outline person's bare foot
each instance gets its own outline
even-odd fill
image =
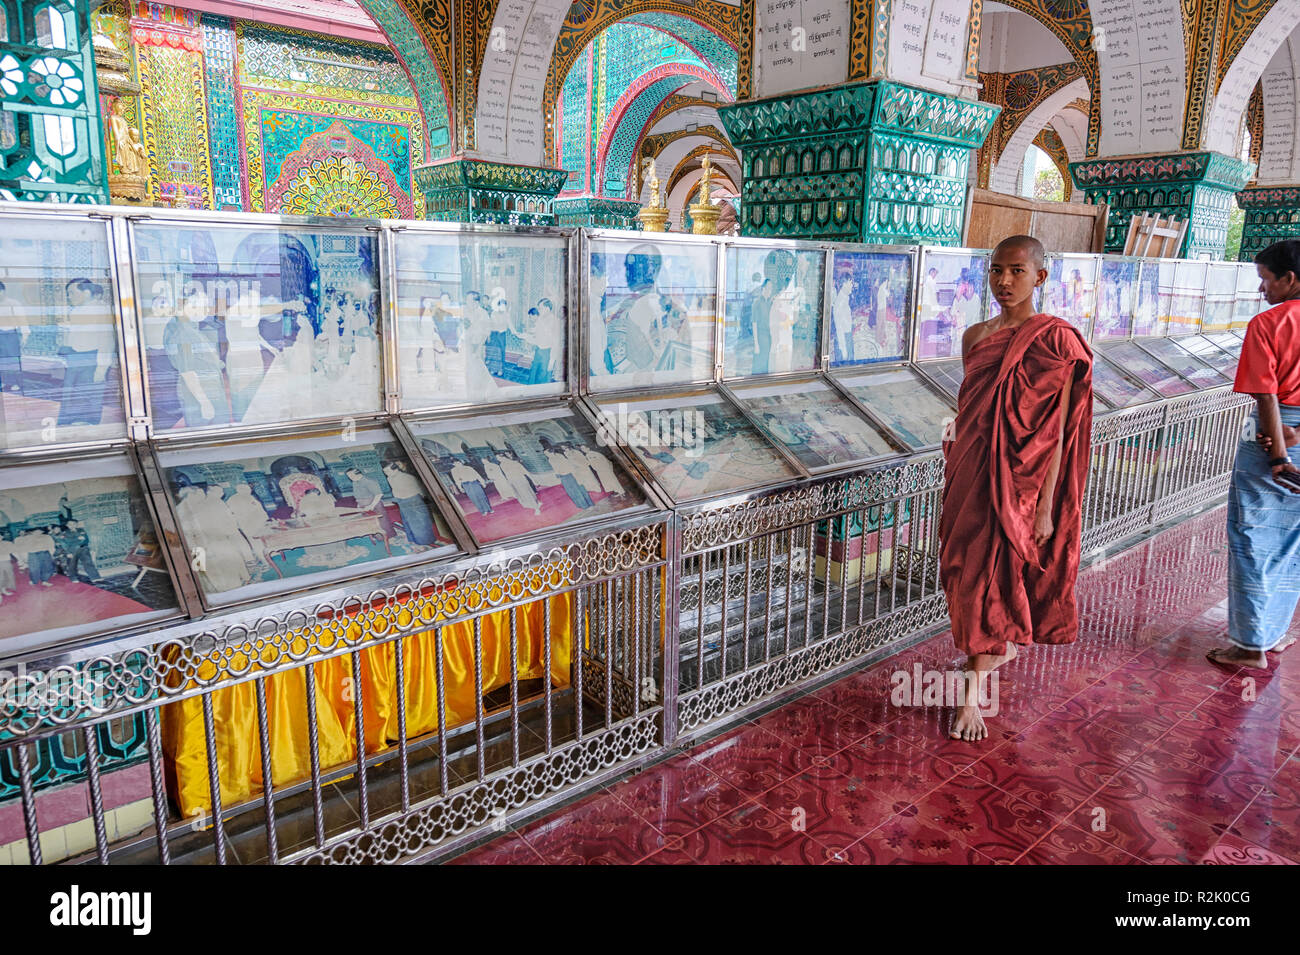
[[[1281,653],[1295,643],[1297,639],[1297,637],[1289,635],[1268,651],[1274,653]]]
[[[959,707],[949,738],[967,741],[978,741],[986,738],[988,734],[986,725],[977,707],[973,705]]]
[[[1269,665],[1264,651],[1250,651],[1234,646],[1226,648],[1214,648],[1207,653],[1207,659],[1212,663],[1225,666],[1237,666],[1267,670]]]

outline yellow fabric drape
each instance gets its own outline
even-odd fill
[[[226,806],[249,799],[263,787],[255,683],[248,682],[211,691],[222,804]],[[212,812],[202,698],[197,695],[162,707],[161,732],[169,790],[185,817]],[[310,764],[305,665],[265,677],[272,775],[277,786],[310,777]],[[346,654],[314,663],[318,747],[323,771],[356,759],[354,700],[351,655]],[[567,686],[572,653],[573,601],[571,592],[537,600],[516,609],[518,679],[541,679],[545,668],[545,604],[551,607],[551,685]],[[360,650],[360,686],[367,753],[381,752],[399,739],[394,641]],[[431,630],[403,638],[407,733],[409,739],[438,729],[436,633]],[[474,622],[460,621],[441,625],[447,729],[475,719]],[[483,694],[510,683],[510,611],[504,610],[481,617]],[[473,609],[477,601],[451,591],[419,613],[431,627],[455,613]],[[387,620],[409,625],[412,611],[396,605],[379,611]],[[207,660],[200,670],[200,680],[215,675],[215,665]],[[335,632],[360,626],[344,619],[331,627]],[[248,658],[235,660],[232,667],[247,666]],[[306,641],[299,637],[298,652],[306,650]],[[250,645],[242,649],[255,658],[256,650]]]

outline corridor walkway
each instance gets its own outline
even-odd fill
[[[950,670],[962,660],[946,633],[884,662],[817,689],[462,855],[453,864],[630,863],[964,863],[987,864],[1300,863],[1300,646],[1272,660],[1272,671],[1224,671],[1204,661],[1205,650],[1224,643],[1226,628],[1226,547],[1222,507],[1086,569],[1080,579],[1081,637],[1072,647],[1030,647],[1000,672],[997,715],[989,718],[990,738],[974,745],[946,739],[952,709],[890,705],[891,674]]]

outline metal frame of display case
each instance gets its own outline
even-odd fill
[[[401,861],[447,854],[503,823],[514,823],[586,786],[599,784],[737,717],[898,649],[940,628],[947,615],[936,562],[943,459],[930,448],[913,451],[839,381],[842,375],[904,369],[946,404],[952,404],[914,356],[924,249],[576,230],[539,230],[196,213],[142,214],[132,209],[58,211],[7,205],[0,216],[107,217],[118,285],[116,309],[129,425],[125,440],[0,455],[0,464],[125,452],[135,460],[169,562],[181,561],[172,579],[189,581],[192,619],[149,629],[109,628],[85,639],[7,655],[3,665],[31,665],[18,689],[43,705],[0,708],[0,758],[16,758],[30,853],[40,858],[30,745],[81,732],[90,756],[85,774],[97,820],[93,857],[110,862],[150,854],[169,862],[168,842],[180,836],[173,858],[225,858],[224,842],[236,819],[255,817],[272,845],[276,805],[287,796],[310,794],[314,839],[272,861]],[[379,313],[383,361],[381,411],[357,417],[391,430],[448,526],[460,530],[463,552],[396,568],[297,589],[207,615],[183,552],[155,455],[163,450],[300,434],[330,419],[150,435],[143,363],[133,370],[129,357],[145,349],[135,318],[141,304],[125,239],[144,220],[378,231]],[[514,660],[516,615],[539,603],[547,605],[546,647],[551,647],[550,600],[558,594],[574,602],[572,684],[525,699],[512,667],[509,707],[488,709],[480,695],[472,722],[409,740],[403,720],[399,744],[333,768],[321,765],[313,738],[311,779],[269,789],[223,811],[217,785],[211,830],[195,832],[169,813],[158,724],[161,705],[185,701],[201,708],[209,755],[213,752],[213,693],[252,683],[264,742],[272,678],[301,671],[310,685],[318,665],[336,659],[359,675],[365,652],[390,647],[402,680],[403,646],[420,634],[434,634],[441,668],[444,635],[463,623],[474,631],[475,671],[481,680],[486,615],[506,612]],[[620,445],[612,454],[645,496],[645,507],[480,545],[430,467],[409,425],[524,409],[563,408],[599,430],[603,419],[597,404],[689,393],[708,396],[737,412],[792,476],[675,502],[633,450]],[[497,403],[406,410],[393,370],[397,352],[395,243],[404,232],[565,235],[568,243],[567,366],[565,393]],[[1249,401],[1223,387],[1120,409],[1096,418],[1083,532],[1084,554],[1105,552],[1156,526],[1211,504],[1226,491],[1235,437]],[[601,237],[711,247],[717,271],[712,377],[679,384],[590,392],[587,321],[590,242]],[[815,369],[738,378],[725,375],[728,248],[734,246],[819,251],[823,257],[822,333]],[[834,250],[907,251],[913,266],[905,359],[834,366],[829,362],[834,254]],[[769,385],[819,381],[895,443],[894,454],[810,471],[760,428],[733,392],[740,381]],[[123,842],[104,833],[92,736],[108,721],[126,715],[145,719],[155,827]],[[400,768],[401,799],[373,806],[343,828],[326,830],[322,787],[350,783],[364,808],[368,774]],[[441,782],[434,793],[415,794],[409,762],[436,748]],[[452,592],[466,597],[453,614],[428,619],[406,609],[435,606]],[[451,752],[467,754],[473,777],[453,786],[444,766]],[[586,707],[595,707],[584,729],[551,737],[561,704],[581,725]],[[92,691],[65,707],[59,680],[89,681]],[[528,750],[525,722],[541,713],[547,730]],[[541,579],[547,568],[557,568],[558,586]],[[255,665],[244,648],[259,646]],[[209,756],[209,782],[219,770]]]

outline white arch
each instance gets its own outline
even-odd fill
[[[1234,156],[1240,136],[1240,128],[1251,93],[1276,53],[1300,22],[1300,0],[1278,0],[1256,27],[1231,64],[1210,109],[1203,139],[1204,148]]]
[[[673,190],[666,203],[670,211],[670,217],[677,226],[681,226],[684,221],[685,204],[686,197],[699,181],[702,173],[696,170],[682,179]],[[715,172],[712,178],[711,191],[711,198],[715,201],[725,195],[729,196],[735,194],[731,188],[738,183],[726,181],[731,179],[733,174],[723,171],[724,178],[720,181],[715,167]]]
[[[1010,73],[1072,61],[1072,56],[1061,41],[1037,19],[1026,13],[991,0],[983,4],[979,45],[979,68],[981,72]]]
[[[1051,95],[1030,112],[1016,129],[1004,148],[1000,158],[990,175],[990,189],[1011,195],[1016,192],[1017,181],[1026,151],[1044,127],[1073,100],[1088,96],[1087,82],[1080,77]]]
[[[1300,29],[1290,35],[1271,59],[1261,78],[1264,104],[1264,128],[1257,179],[1260,184],[1294,183],[1300,180],[1300,117],[1296,114],[1300,100]]]
[[[739,165],[716,149],[716,141],[707,136],[687,135],[668,144],[655,159],[655,166],[662,185],[666,187],[668,179],[676,167],[690,151],[701,145],[710,144],[714,147],[711,161],[716,165],[726,167],[737,182],[740,178]],[[643,182],[638,182],[639,194],[637,198],[643,202],[649,198],[648,185]]]
[[[1057,133],[1065,147],[1068,159],[1072,162],[1083,160],[1086,156],[1086,141],[1088,126],[1088,115],[1075,108],[1066,108],[1051,119],[1050,124]]]

